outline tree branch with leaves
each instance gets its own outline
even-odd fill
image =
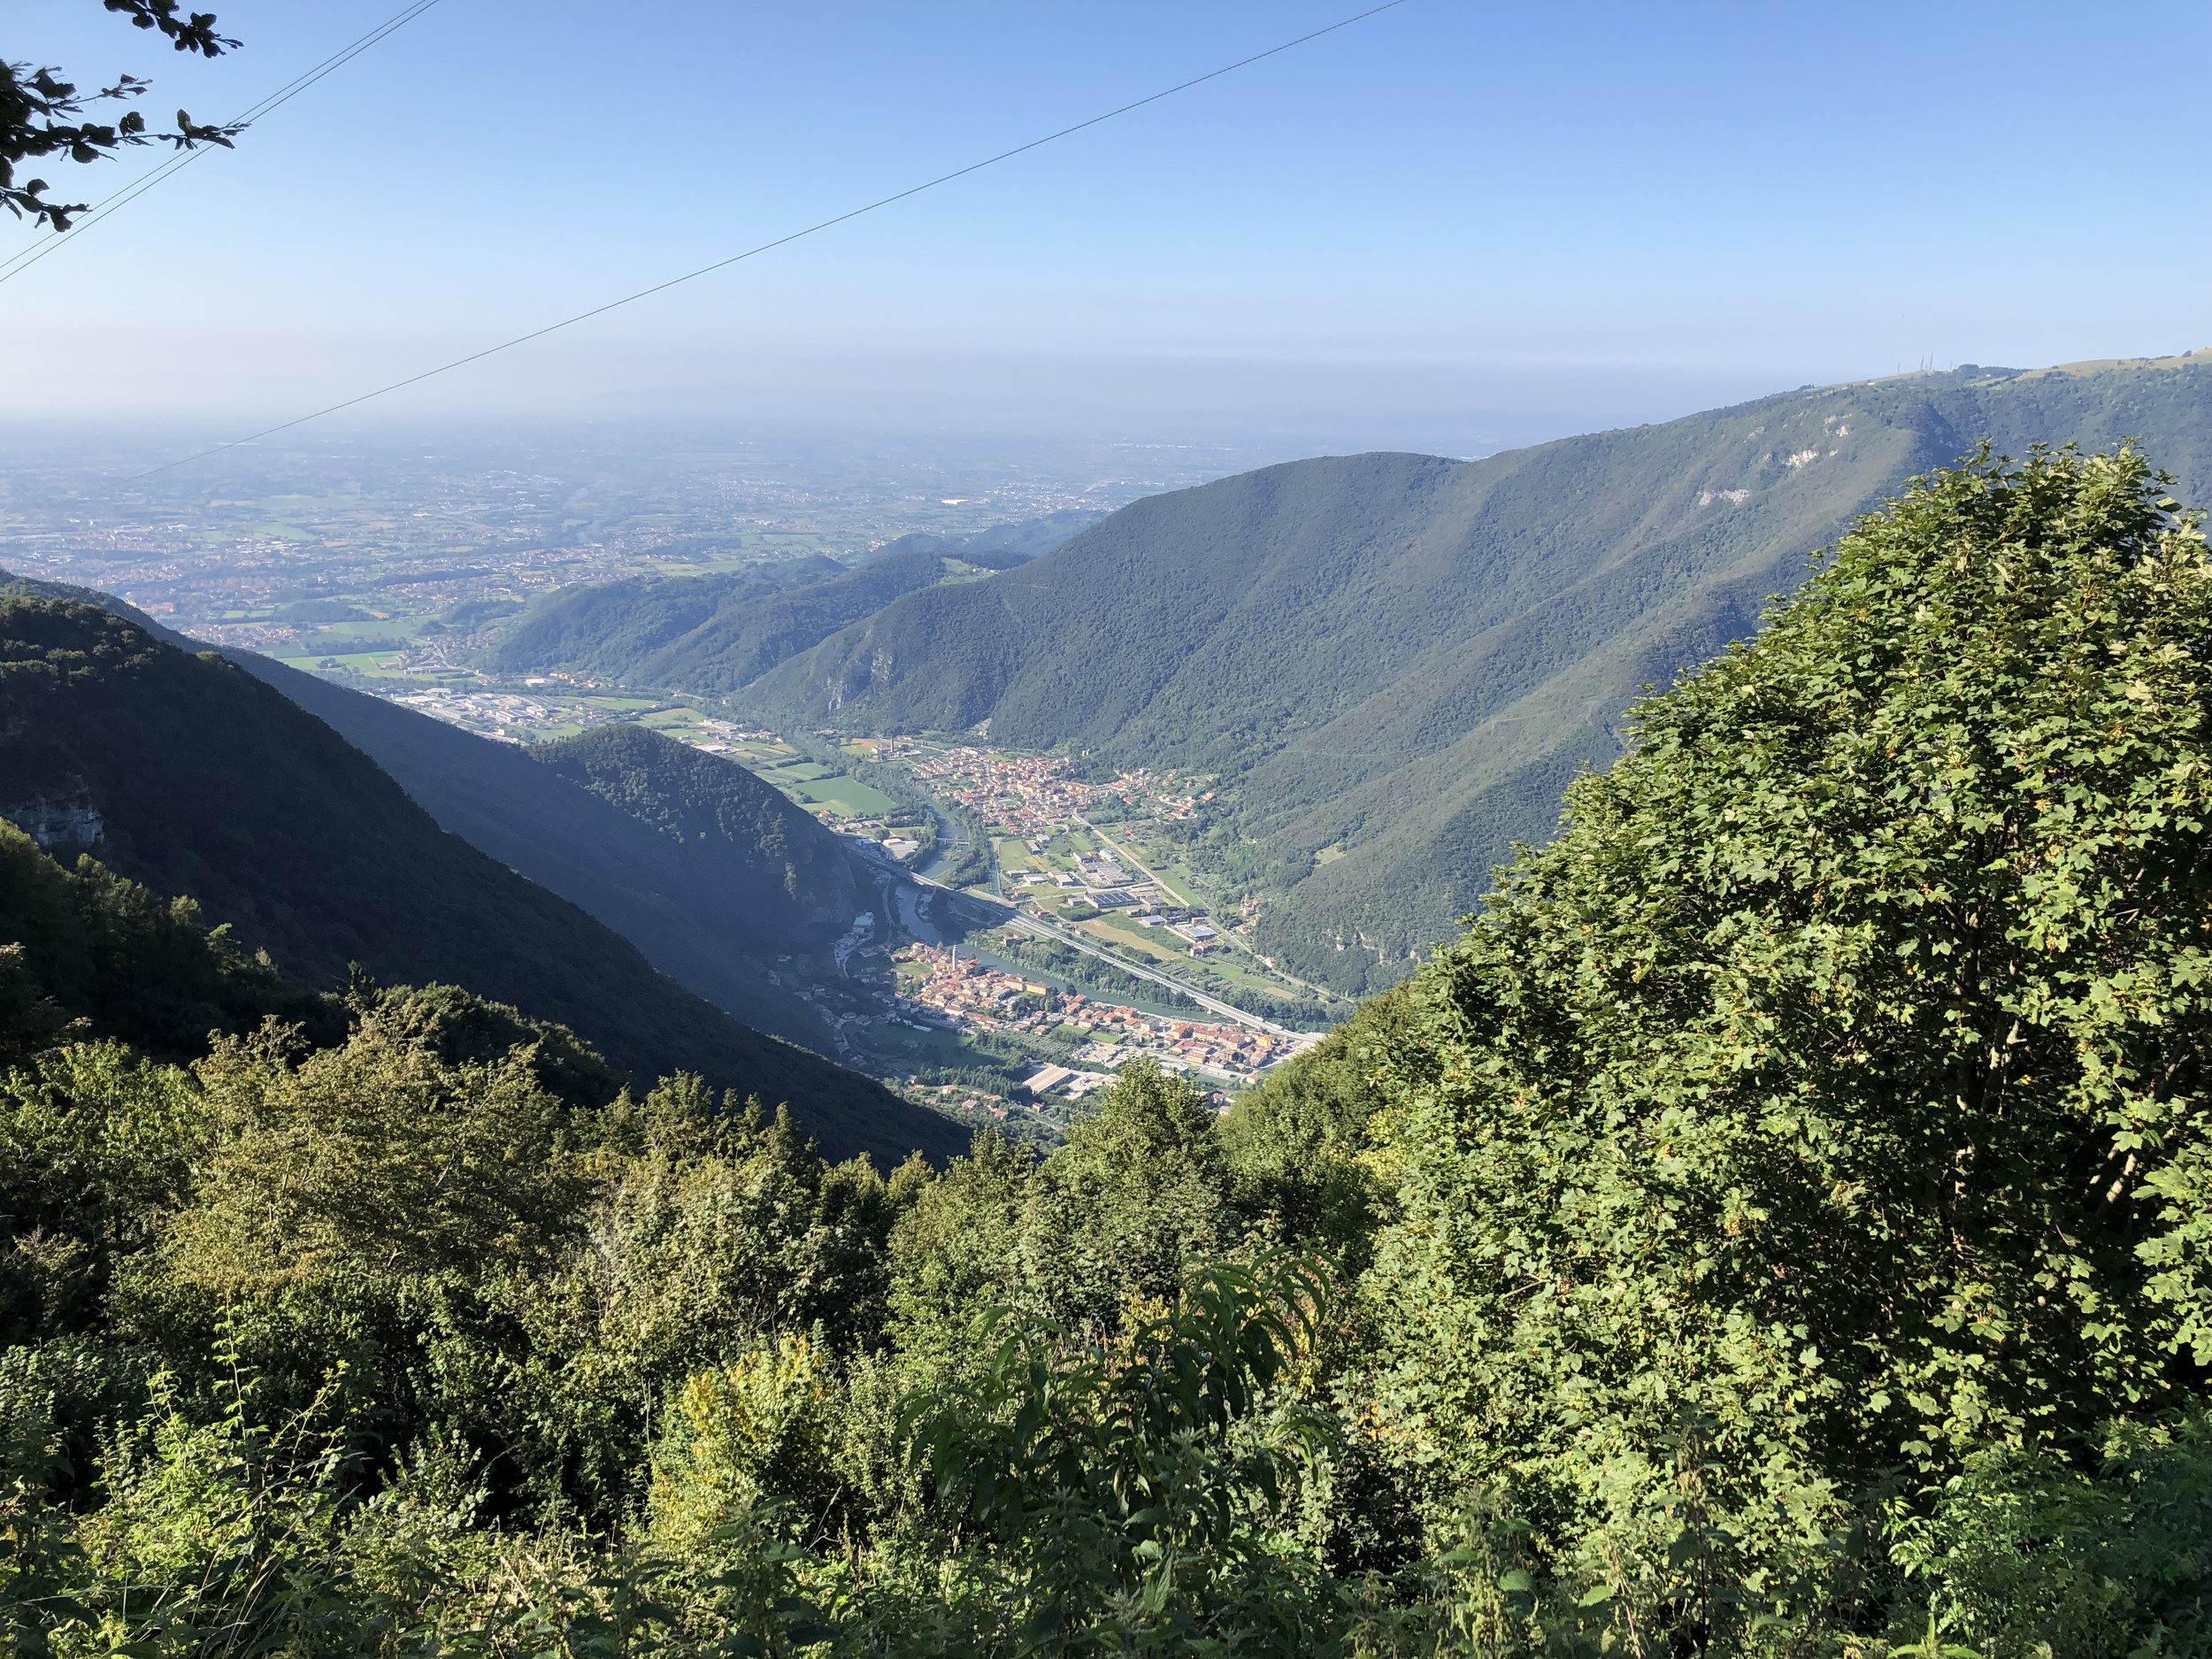
[[[113,156],[122,149],[164,142],[181,150],[209,143],[229,147],[240,127],[199,124],[180,108],[174,132],[150,132],[144,115],[134,107],[110,124],[84,118],[93,105],[142,97],[150,83],[127,73],[96,92],[84,92],[54,66],[0,60],[0,207],[64,232],[86,204],[50,200],[45,178],[19,178],[21,164],[55,156],[84,165]],[[180,12],[179,0],[101,0],[106,11],[126,16],[138,28],[158,31],[176,50],[212,58],[235,48],[240,42],[217,33],[214,13]]]

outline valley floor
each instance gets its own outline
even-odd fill
[[[779,734],[684,698],[654,696],[552,674],[511,683],[457,667],[440,683],[325,664],[325,673],[481,735],[526,744],[626,720],[740,763],[849,840],[877,879],[878,903],[824,961],[787,959],[779,973],[833,1033],[837,1058],[964,1120],[998,1122],[1056,1140],[1080,1102],[1122,1065],[1141,1057],[1192,1077],[1226,1101],[1317,1039],[1318,1031],[1350,1010],[1260,957],[1250,944],[1251,916],[1220,910],[1167,833],[1202,804],[1209,780],[1133,772],[1098,783],[1076,778],[1066,758],[914,739],[847,741],[838,733]]]

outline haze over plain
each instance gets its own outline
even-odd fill
[[[2201,7],[2150,4],[2103,28],[2056,4],[1870,5],[1846,16],[1732,5],[1547,7],[1417,4],[1041,152],[408,395],[400,409],[628,416],[687,407],[902,426],[1111,426],[1118,435],[1299,435],[1313,447],[1471,452],[1932,362],[2035,364],[2182,349],[2203,334],[2207,224],[2178,208],[2212,186],[2189,102],[2145,81],[2146,42],[2189,84],[2212,42]],[[9,284],[9,307],[31,319],[0,382],[0,407],[17,416],[131,411],[279,419],[574,311],[1109,107],[1340,15],[1319,4],[1094,7],[670,4],[637,9],[448,1],[248,135]],[[14,52],[152,74],[157,102],[209,117],[242,106],[388,13],[384,0],[243,1],[221,14],[251,50],[188,66],[73,0],[27,0],[11,10]],[[70,188],[113,188],[127,170],[73,169]]]

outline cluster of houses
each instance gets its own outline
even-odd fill
[[[1171,818],[1187,818],[1205,797],[1176,792],[1168,782],[1148,771],[1125,772],[1102,784],[1088,783],[1069,777],[1070,761],[1064,757],[1010,756],[972,746],[938,750],[909,749],[894,741],[879,746],[879,757],[901,760],[915,776],[935,792],[976,812],[992,833],[1048,837],[1065,830],[1077,817],[1110,800]]]
[[[1014,1030],[1041,1033],[1060,1025],[1057,994],[1048,986],[995,969],[972,958],[962,959],[956,946],[947,949],[915,942],[895,952],[895,963],[919,964],[924,969],[920,980],[902,992],[895,1011],[902,1017],[923,1016],[919,1023],[987,1031]]]
[[[1136,1059],[1148,1058],[1170,1069],[1199,1072],[1220,1081],[1241,1084],[1297,1050],[1302,1041],[1229,1024],[1170,1018],[1059,990],[960,955],[958,949],[915,944],[898,950],[895,960],[920,966],[923,973],[900,995],[900,1017],[949,1027],[1037,1033],[1071,1026],[1088,1040],[1071,1056],[1088,1070],[1048,1066],[1031,1079],[1033,1095],[1057,1093],[1076,1100],[1110,1079],[1111,1072]]]
[[[1142,1039],[1095,1040],[1077,1049],[1072,1058],[1087,1064],[1114,1070],[1139,1057],[1150,1058],[1173,1069],[1189,1069],[1222,1080],[1246,1083],[1262,1070],[1286,1058],[1308,1045],[1308,1040],[1272,1035],[1233,1024],[1166,1019],[1145,1015],[1149,1026]]]

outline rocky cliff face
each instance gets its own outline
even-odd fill
[[[0,815],[26,831],[42,849],[50,854],[95,849],[104,838],[104,825],[100,814],[88,795],[59,796],[40,795],[0,809]]]

